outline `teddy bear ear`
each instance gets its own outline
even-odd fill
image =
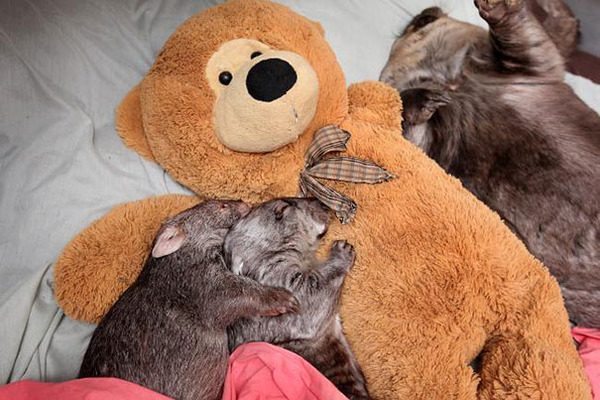
[[[142,119],[140,93],[140,86],[139,84],[130,90],[117,108],[116,113],[116,128],[119,135],[127,146],[133,149],[149,161],[156,162],[145,135]]]
[[[325,31],[323,27],[319,22],[313,21],[313,22],[317,29],[323,37],[324,35],[325,37]]]

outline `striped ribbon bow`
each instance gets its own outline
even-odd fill
[[[312,195],[334,211],[342,223],[346,224],[352,221],[356,213],[357,205],[351,198],[319,182],[317,178],[322,179],[335,180],[347,182],[374,184],[385,182],[396,176],[369,160],[364,160],[349,156],[334,156],[324,157],[329,153],[347,151],[346,144],[351,137],[350,133],[334,125],[328,125],[316,132],[313,141],[306,154],[306,165],[300,176],[300,192],[302,196]]]

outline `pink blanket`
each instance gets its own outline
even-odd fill
[[[223,398],[225,400],[348,400],[345,396],[338,391],[335,386],[306,361],[297,355],[281,348],[265,343],[250,343],[239,347],[230,357]],[[58,383],[46,383],[30,381],[22,381],[0,387],[0,400],[163,400],[169,400],[164,396],[127,381],[114,378],[87,378]]]
[[[230,358],[229,367],[224,389],[223,400],[294,400],[298,399],[307,400],[316,400],[320,399],[337,400],[348,400],[338,389],[317,370],[298,355],[270,344],[257,342],[246,344],[237,348]]]
[[[592,392],[594,400],[600,400],[600,329],[587,328],[579,327],[575,327],[572,332],[574,339],[579,343],[579,347],[578,351],[583,363],[587,376],[592,388]]]
[[[6,400],[125,400],[169,400],[167,397],[132,383],[122,380],[114,378],[87,378],[68,381],[60,383],[50,383],[31,381],[22,381],[6,385],[0,387],[0,400]]]
[[[337,390],[335,386],[307,362],[297,355],[281,348],[265,343],[248,343],[240,347],[231,355],[224,390],[223,400],[318,400],[322,399],[335,400],[348,400],[345,396]],[[67,381],[62,383],[46,383],[30,381],[22,381],[0,387],[0,400],[131,400],[169,400],[166,397],[135,384],[114,378],[90,378]],[[579,353],[590,382],[595,400],[600,400],[600,329],[574,327],[572,336],[579,344]]]
[[[318,400],[322,399],[335,400],[348,400],[345,396],[337,390],[335,386],[307,362],[297,355],[281,348],[265,343],[248,343],[240,347],[231,355],[224,390],[223,400]],[[61,383],[46,383],[30,381],[22,381],[0,387],[0,400],[131,400],[168,400],[167,397],[144,388],[135,384],[114,378],[89,378],[68,381]],[[579,353],[590,382],[595,400],[600,400],[600,329],[575,327],[572,333],[574,338],[579,344]]]

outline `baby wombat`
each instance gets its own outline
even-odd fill
[[[224,238],[231,225],[250,210],[249,206],[241,202],[227,201],[210,201],[184,211],[163,224],[154,243],[152,252],[135,283],[127,289],[103,319],[94,333],[84,358],[79,377],[101,376],[122,378],[176,399],[220,399],[227,368],[228,351],[226,327],[241,318],[258,315],[269,316],[298,311],[298,303],[292,294],[284,289],[263,286],[250,279],[232,274],[225,266],[222,256]]]
[[[330,216],[328,210],[316,199],[284,198],[265,203],[253,209],[249,214],[234,225],[226,237],[224,251],[227,264],[234,273],[254,279],[260,283],[286,288],[293,292],[300,303],[301,315],[284,315],[273,318],[244,318],[228,328],[230,350],[245,342],[266,341],[283,347],[300,355],[324,374],[350,399],[365,399],[369,397],[363,375],[343,334],[338,314],[340,293],[344,278],[354,264],[355,253],[353,247],[344,241],[334,241],[328,260],[319,263],[314,256],[320,239],[328,228]]]

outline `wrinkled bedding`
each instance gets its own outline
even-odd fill
[[[57,381],[73,378],[94,327],[65,317],[54,302],[52,290],[52,263],[74,235],[117,204],[160,194],[187,192],[157,166],[144,160],[122,144],[114,129],[114,109],[124,95],[144,74],[169,35],[185,18],[219,1],[167,0],[5,0],[0,3],[0,384],[21,379]],[[321,22],[345,72],[349,83],[377,78],[386,60],[392,41],[414,14],[427,6],[440,5],[454,17],[485,26],[469,0],[377,0],[282,0],[298,12]],[[600,110],[600,86],[570,74],[566,79],[581,97],[596,110]]]

